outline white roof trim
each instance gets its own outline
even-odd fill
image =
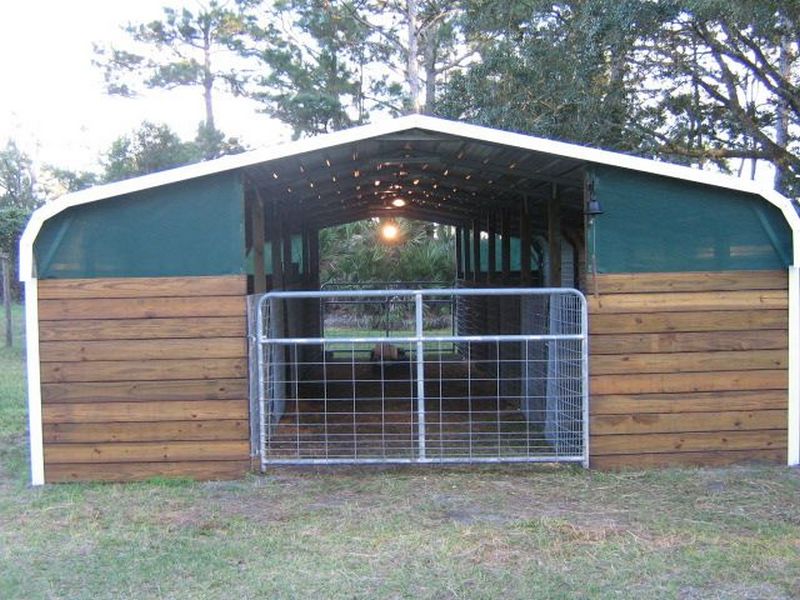
[[[407,116],[261,149],[134,178],[64,195],[46,204],[34,212],[20,240],[20,279],[25,282],[35,277],[33,270],[33,244],[45,221],[71,207],[200,177],[251,166],[277,159],[338,146],[414,128],[491,143],[581,160],[586,162],[632,170],[760,195],[781,210],[795,233],[793,251],[795,264],[800,266],[800,218],[789,199],[755,182],[725,175],[588,147],[421,115]]]

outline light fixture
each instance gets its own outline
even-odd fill
[[[396,198],[391,201],[391,205],[396,208],[401,208],[405,206],[406,205],[406,201],[404,199],[400,198]]]
[[[400,232],[398,226],[392,221],[386,221],[381,227],[381,235],[385,241],[390,242],[395,242],[399,237]]]
[[[604,210],[600,202],[595,195],[594,182],[590,182],[588,185],[588,200],[586,208],[586,214],[590,220],[604,213]]]

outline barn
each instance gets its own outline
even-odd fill
[[[56,199],[35,212],[21,240],[20,276],[25,285],[28,389],[32,483],[155,477],[233,478],[277,464],[575,462],[598,469],[682,464],[716,465],[755,461],[798,465],[800,458],[799,216],[790,200],[753,182],[645,159],[418,115],[413,115],[84,190]],[[448,226],[456,247],[456,281],[437,286],[390,282],[322,288],[320,284],[320,231],[366,218],[388,222],[400,217]]]

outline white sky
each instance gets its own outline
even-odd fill
[[[109,96],[104,92],[102,70],[92,65],[92,42],[124,44],[127,35],[119,28],[128,22],[143,22],[160,18],[162,6],[192,6],[190,0],[0,0],[0,146],[10,137],[39,164],[49,164],[75,170],[95,169],[100,152],[107,150],[113,140],[135,128],[144,120],[167,123],[184,139],[193,138],[198,124],[205,117],[200,89],[190,88],[166,92],[149,91],[134,99]],[[290,139],[288,128],[256,112],[257,105],[250,101],[218,94],[215,98],[215,116],[218,128],[230,136],[237,136],[251,148]]]

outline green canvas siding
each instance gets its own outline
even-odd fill
[[[33,247],[38,278],[73,278],[222,275],[243,274],[245,269],[244,214],[243,187],[238,173],[225,173],[195,179],[67,209],[46,222]]]
[[[781,212],[762,198],[744,193],[614,168],[596,167],[593,174],[596,194],[606,212],[596,219],[593,232],[589,232],[589,242],[594,241],[598,271],[602,273],[749,270],[783,269],[788,265],[791,255],[791,231]]]

